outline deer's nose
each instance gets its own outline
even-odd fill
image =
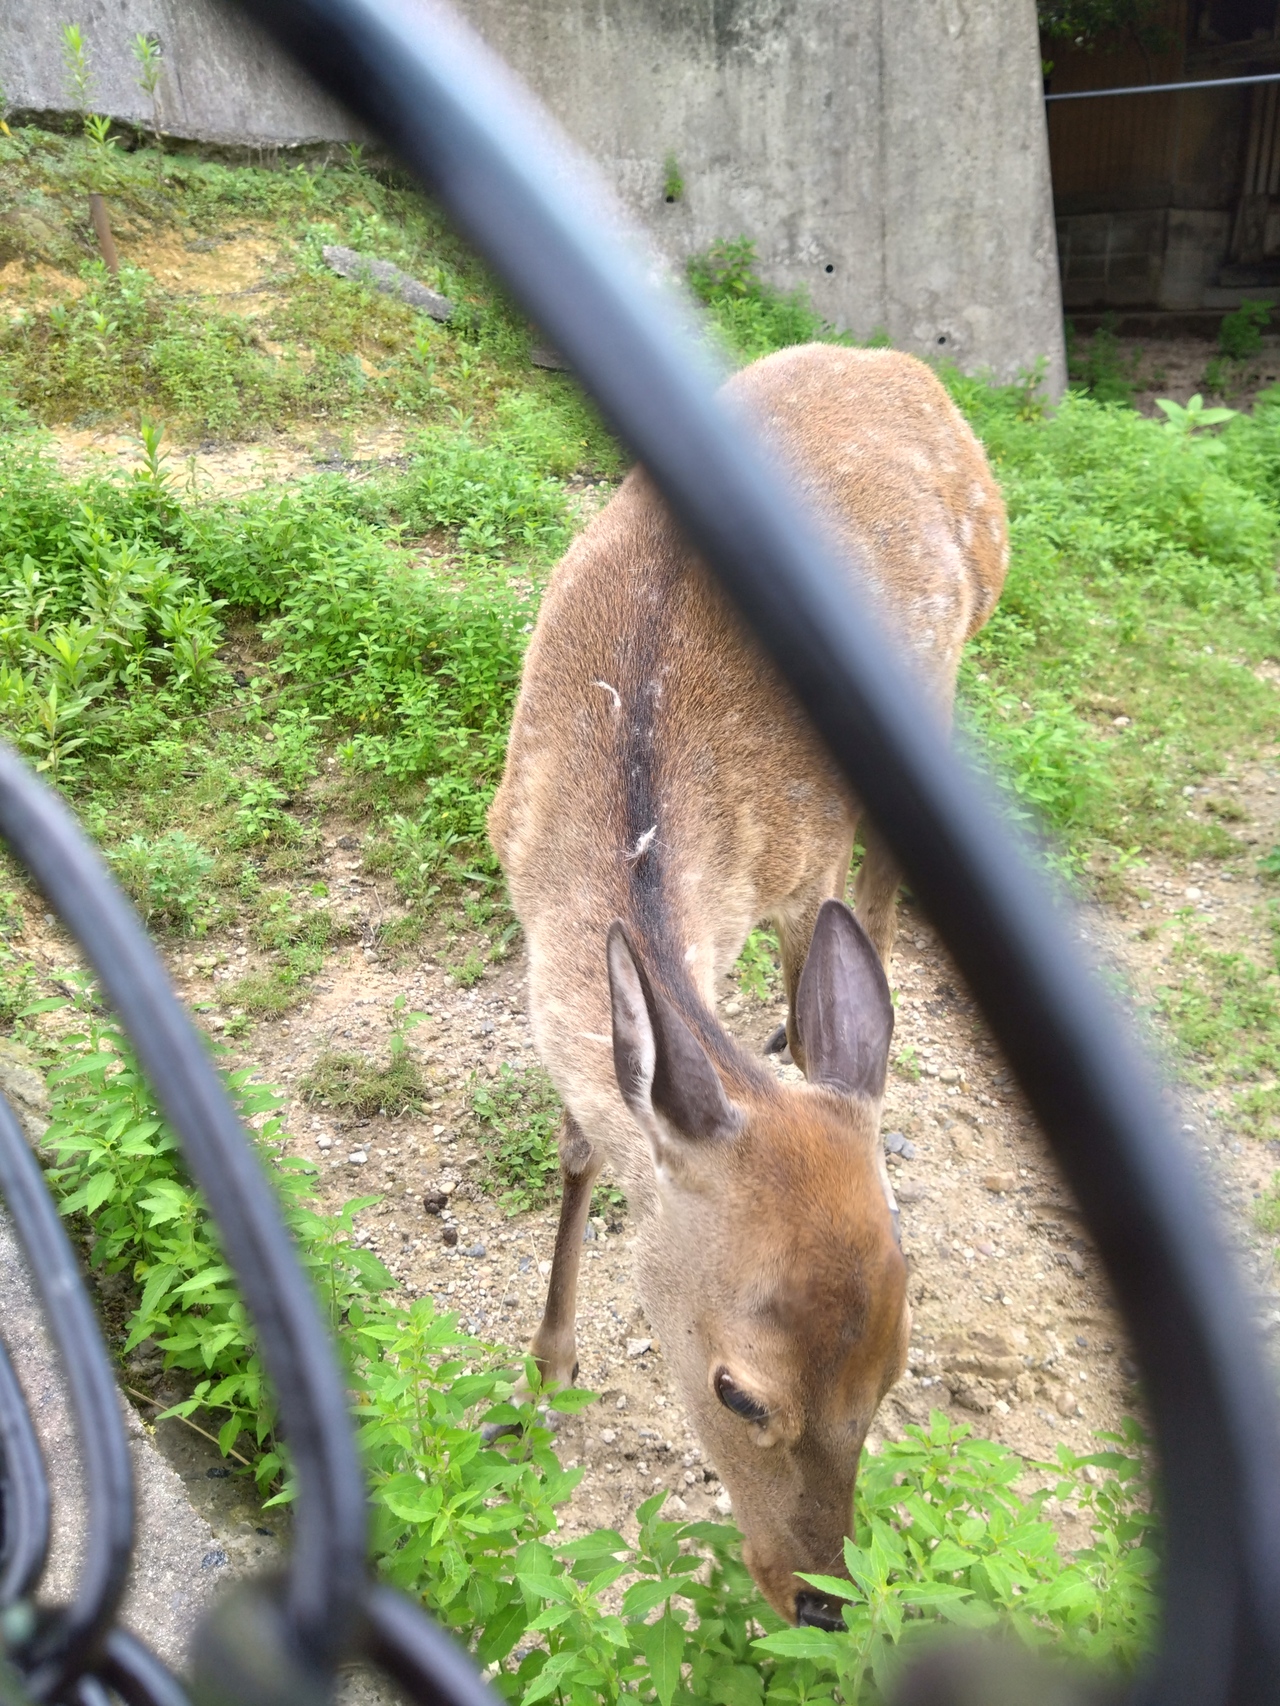
[[[845,1624],[839,1608],[835,1602],[812,1590],[804,1590],[796,1595],[796,1610],[797,1622],[800,1626],[813,1627],[832,1632],[843,1631]]]

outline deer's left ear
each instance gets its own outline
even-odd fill
[[[821,906],[796,996],[796,1020],[808,1079],[848,1093],[860,1093],[878,1101],[883,1095],[894,1022],[894,1012],[888,982],[877,951],[847,905],[832,898]]]
[[[654,989],[622,921],[614,921],[607,936],[607,957],[612,1009],[612,1034],[615,1071],[621,1094],[633,1116],[650,1137],[695,1141],[732,1137],[741,1127],[741,1116],[726,1095],[711,1058],[672,1004]]]

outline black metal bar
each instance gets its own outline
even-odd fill
[[[180,1137],[185,1158],[215,1217],[222,1242],[255,1323],[299,1485],[287,1604],[296,1637],[321,1671],[332,1666],[353,1639],[366,1579],[366,1510],[364,1486],[336,1357],[268,1186],[200,1038],[172,992],[153,945],[60,798],[36,780],[10,748],[0,745],[0,833],[83,948],[133,1042],[161,1105]]]
[[[1066,91],[1045,94],[1044,100],[1049,102],[1186,91],[1225,87],[1235,87],[1280,82],[1280,72],[1224,78],[1216,78],[1165,83]]]
[[[480,1679],[470,1658],[447,1633],[425,1616],[420,1607],[401,1594],[383,1585],[372,1588],[366,1603],[367,1629],[364,1644],[366,1655],[399,1683],[414,1700],[440,1706],[496,1706],[496,1697]]]
[[[42,1623],[21,1656],[25,1685],[35,1699],[55,1701],[94,1659],[118,1608],[126,1580],[133,1537],[133,1493],[131,1465],[114,1377],[69,1239],[43,1181],[38,1164],[7,1101],[0,1097],[0,1196],[8,1208],[60,1358],[72,1408],[83,1467],[86,1504],[84,1552],[74,1601]]]
[[[98,1678],[110,1687],[129,1706],[191,1706],[185,1689],[153,1653],[129,1631],[117,1627],[108,1634],[103,1659],[97,1667]]]
[[[1160,1106],[1151,1074],[1114,1005],[1086,971],[1061,906],[1014,847],[983,783],[949,753],[871,614],[763,457],[713,398],[703,361],[607,235],[608,225],[578,183],[568,196],[540,116],[474,35],[441,9],[394,0],[259,0],[249,7],[326,87],[379,132],[495,266],[520,302],[552,339],[647,468],[812,718],[894,849],[1001,1041],[1080,1201],[1124,1310],[1147,1380],[1164,1461],[1168,1551],[1164,1640],[1150,1688],[1168,1706],[1271,1700],[1280,1677],[1280,1433],[1274,1396],[1235,1273],[1206,1214],[1188,1158]]]
[[[50,1504],[48,1482],[43,1457],[23,1393],[4,1343],[0,1340],[0,1609],[29,1595],[43,1570],[49,1543]]]

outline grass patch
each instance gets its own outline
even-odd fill
[[[379,1061],[360,1051],[324,1050],[299,1085],[303,1099],[313,1104],[358,1117],[420,1111],[429,1092],[416,1061],[407,1054],[390,1061]]]
[[[1257,1136],[1271,1135],[1280,1112],[1280,942],[1280,911],[1274,902],[1268,910],[1270,963],[1261,963],[1246,952],[1210,949],[1188,924],[1174,942],[1168,961],[1177,981],[1161,986],[1156,993],[1156,1008],[1170,1026],[1189,1067],[1202,1082],[1224,1083],[1233,1098],[1235,1123]]]
[[[556,1138],[563,1109],[549,1078],[539,1066],[516,1071],[504,1062],[497,1077],[487,1082],[474,1080],[470,1092],[471,1109],[477,1123],[479,1140],[489,1163],[486,1187],[500,1195],[507,1213],[513,1215],[552,1201],[559,1183],[559,1158]]]

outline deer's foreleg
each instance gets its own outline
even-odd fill
[[[603,1154],[593,1146],[566,1110],[558,1139],[561,1163],[562,1203],[543,1318],[530,1346],[545,1382],[569,1386],[577,1375],[576,1335],[575,1330],[578,1275],[593,1185],[603,1163]]]

